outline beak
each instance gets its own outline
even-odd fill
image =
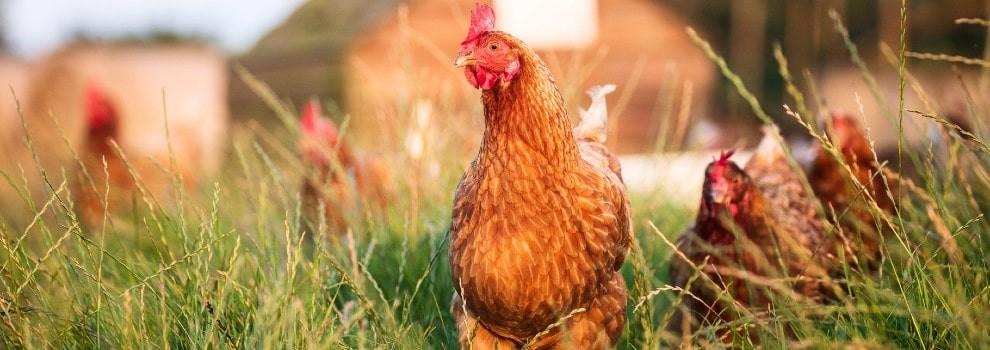
[[[731,200],[729,191],[725,189],[719,190],[713,190],[708,194],[709,198],[713,204],[728,204]]]
[[[709,216],[714,216],[715,206],[714,197],[716,196],[710,191],[705,191],[703,194],[702,204],[705,206]]]
[[[708,212],[712,218],[718,215],[716,208],[720,206],[724,206],[729,204],[731,195],[725,185],[721,184],[715,184],[710,188],[703,190],[703,204],[707,206]]]
[[[469,66],[474,65],[478,62],[473,56],[474,55],[470,52],[466,53],[460,53],[454,62],[455,67],[460,68]]]

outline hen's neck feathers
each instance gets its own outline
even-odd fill
[[[483,92],[482,96],[485,112],[485,131],[480,154],[482,161],[498,159],[503,160],[525,159],[529,157],[515,157],[510,151],[520,151],[519,147],[509,147],[515,143],[523,143],[532,151],[545,158],[545,164],[538,164],[542,167],[566,168],[575,165],[580,157],[576,142],[572,133],[568,116],[561,94],[548,68],[534,51],[521,42],[510,37],[510,40],[518,50],[521,68],[519,73],[508,85],[502,84]]]
[[[87,151],[92,154],[101,155],[116,156],[117,153],[111,144],[111,140],[117,141],[117,127],[116,122],[113,121],[105,125],[88,130],[86,142],[87,142]]]

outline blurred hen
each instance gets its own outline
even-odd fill
[[[91,82],[85,90],[86,130],[79,156],[83,171],[76,175],[75,200],[82,222],[89,227],[96,227],[104,222],[105,214],[109,214],[111,210],[107,205],[116,210],[121,210],[120,206],[128,203],[135,191],[135,183],[119,153],[114,146],[119,144],[119,117],[117,108],[99,85]]]
[[[302,192],[302,207],[309,233],[314,234],[319,225],[324,224],[332,231],[340,233],[347,229],[347,216],[361,214],[362,204],[367,204],[369,209],[382,210],[392,197],[392,187],[391,172],[383,160],[372,155],[363,155],[355,154],[349,145],[341,139],[340,131],[332,120],[323,116],[317,99],[312,99],[304,106],[301,121],[301,130],[300,149],[303,160],[309,170],[307,176],[303,179]]]
[[[765,312],[768,304],[776,298],[789,298],[807,302],[816,302],[820,300],[832,257],[823,248],[823,221],[796,173],[788,163],[778,141],[771,135],[766,135],[744,170],[730,160],[731,152],[723,154],[706,168],[701,202],[694,226],[677,241],[678,252],[671,258],[670,273],[673,285],[684,288],[698,298],[684,297],[669,327],[676,334],[689,334],[697,327],[732,321],[751,312]]]
[[[826,128],[826,133],[839,153],[841,164],[830,153],[820,147],[809,172],[809,181],[816,194],[825,206],[834,211],[841,234],[832,235],[834,249],[843,249],[850,263],[858,262],[867,267],[874,265],[879,258],[884,229],[881,221],[876,219],[881,213],[874,213],[871,209],[873,201],[882,212],[888,213],[894,211],[894,203],[886,191],[887,187],[879,171],[879,164],[868,139],[855,119],[845,114],[834,113]],[[849,177],[849,173],[842,168],[847,166],[855,180]],[[860,184],[865,192],[858,190],[856,183]]]

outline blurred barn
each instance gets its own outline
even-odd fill
[[[19,100],[24,98],[28,85],[29,64],[15,58],[0,55],[0,85],[3,91],[0,91],[0,153],[4,154],[18,141],[16,136],[20,130],[20,124],[15,99],[11,92],[11,88],[17,96]]]
[[[651,149],[662,125],[675,129],[686,127],[686,121],[705,114],[715,77],[712,65],[685,35],[686,22],[669,8],[650,0],[570,1],[556,0],[538,4],[515,0],[497,0],[498,26],[517,35],[540,52],[551,67],[566,99],[576,105],[584,102],[582,92],[589,86],[605,83],[616,83],[619,87],[614,105],[612,146],[620,152],[639,152]],[[468,14],[475,0],[411,0],[390,11],[355,38],[345,55],[346,103],[356,135],[380,135],[386,122],[404,114],[402,108],[424,98],[451,104],[453,108],[477,105],[477,95],[464,80],[462,71],[452,68],[452,60],[467,29]],[[547,6],[567,15],[545,16]],[[539,27],[531,26],[532,18],[539,18]]]
[[[87,84],[99,84],[113,103],[119,119],[118,143],[144,185],[159,204],[167,201],[174,174],[180,176],[187,187],[194,187],[200,178],[214,174],[221,165],[228,123],[227,90],[227,66],[223,57],[211,49],[195,45],[148,46],[76,44],[57,51],[36,64],[29,78],[31,82],[30,90],[21,94],[30,135],[43,167],[58,186],[63,174],[70,174],[78,167],[72,151],[79,150],[85,134],[84,94]],[[10,159],[3,169],[9,171],[19,165],[28,170],[36,169],[30,153],[23,145],[16,145],[8,155]],[[32,172],[28,177],[33,181],[31,190],[37,193],[42,189],[39,177]]]
[[[385,12],[389,11],[397,0],[310,0],[302,3],[288,18],[258,41],[253,48],[235,58],[237,62],[273,89],[279,96],[291,100],[290,105],[301,105],[315,95],[338,100],[343,96],[341,51],[366,27]],[[242,118],[264,119],[271,114],[270,107],[235,75],[230,83],[230,101],[234,116]]]
[[[869,129],[871,137],[879,153],[896,153],[899,135],[898,125],[899,81],[897,74],[889,70],[884,70],[875,75],[882,104],[877,99],[859,71],[851,67],[834,67],[822,74],[820,91],[826,107],[830,110],[843,111],[860,117],[865,128]],[[948,119],[968,129],[968,125],[973,121],[967,108],[967,91],[977,91],[980,84],[980,71],[960,69],[958,74],[945,74],[944,68],[923,66],[912,68],[911,75],[904,92],[906,110],[914,110]],[[904,134],[906,142],[917,145],[925,145],[933,137],[937,137],[937,124],[914,113],[904,112]]]
[[[4,171],[13,176],[17,174],[14,165],[14,160],[11,155],[14,149],[21,145],[21,136],[20,118],[17,113],[17,100],[23,105],[29,82],[28,78],[30,65],[18,59],[0,55],[0,96],[0,171]],[[0,213],[5,213],[16,201],[16,190],[4,181],[0,180]],[[11,89],[16,93],[17,99],[11,94]]]
[[[699,148],[731,147],[738,139],[758,139],[750,108],[724,80],[718,79],[710,64],[686,38],[683,28],[689,24],[699,29],[777,120],[783,122],[785,131],[797,131],[777,106],[789,102],[772,54],[770,42],[779,40],[795,75],[809,68],[821,78],[820,69],[849,62],[848,54],[827,12],[834,9],[842,17],[866,62],[878,69],[887,66],[875,41],[895,43],[899,35],[899,2],[851,2],[843,0],[772,2],[660,0],[547,0],[536,2],[520,0],[493,0],[499,16],[498,25],[520,36],[541,51],[555,73],[572,108],[583,102],[582,89],[601,82],[618,83],[620,91],[612,97],[619,121],[613,124],[617,149],[624,153],[650,150],[659,131],[664,131],[667,145],[686,143]],[[343,104],[327,106],[332,112],[349,111],[353,135],[366,145],[380,146],[381,136],[401,137],[413,106],[423,100],[436,102],[436,112],[471,122],[470,108],[477,108],[477,96],[449,64],[463,38],[473,0],[309,0],[238,61],[271,86],[277,94],[299,105],[314,94]],[[911,3],[910,25],[911,50],[982,56],[982,47],[971,43],[985,40],[983,26],[954,24],[953,20],[974,13],[985,13],[985,1],[961,0],[949,7],[934,2]],[[240,115],[267,115],[269,108],[235,79],[232,89],[232,105]],[[682,108],[686,82],[692,82],[691,108]],[[473,129],[439,121],[457,132]],[[693,128],[682,125],[682,118],[695,122]],[[343,113],[332,113],[333,118],[342,118]]]

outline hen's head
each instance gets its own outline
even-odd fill
[[[494,11],[489,5],[482,3],[477,3],[471,13],[471,22],[467,36],[462,42],[454,65],[462,68],[469,83],[476,88],[484,90],[489,90],[500,84],[509,84],[519,72],[521,66],[518,40],[505,33],[495,30],[495,18]]]
[[[700,210],[699,219],[715,219],[722,211],[736,218],[747,206],[751,191],[752,183],[748,175],[736,164],[729,159],[734,152],[730,151],[721,153],[719,158],[711,162],[706,168]]]
[[[320,104],[316,98],[311,98],[304,106],[302,112],[301,125],[300,148],[305,161],[321,167],[326,167],[330,162],[331,152],[339,149],[339,132],[337,127],[333,121],[323,116],[321,110]]]
[[[117,120],[116,110],[103,90],[98,84],[91,82],[87,84],[84,92],[87,129],[92,132],[112,128],[115,124]]]
[[[834,113],[831,115],[832,127],[828,132],[831,139],[840,149],[847,162],[871,162],[874,158],[870,149],[869,141],[856,120],[852,117],[843,113]]]

